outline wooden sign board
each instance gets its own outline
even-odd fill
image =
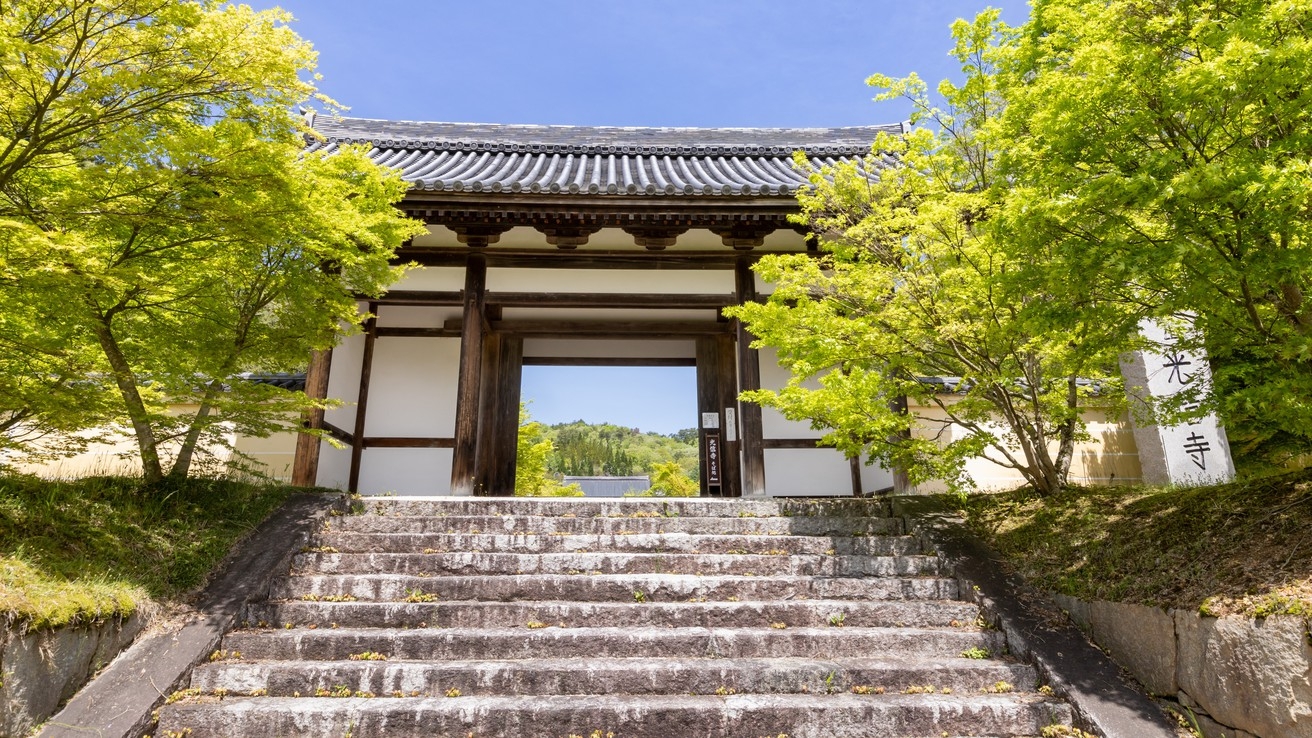
[[[720,437],[719,433],[705,433],[705,473],[707,486],[722,486],[721,473],[722,460],[721,458]]]

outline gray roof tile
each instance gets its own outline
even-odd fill
[[[793,151],[804,150],[816,166],[857,160],[860,166],[878,132],[900,133],[901,125],[836,128],[657,128],[503,125],[393,121],[319,116],[312,125],[326,140],[309,144],[309,150],[333,150],[341,144],[371,144],[371,156],[381,165],[396,168],[420,190],[466,192],[619,195],[728,195],[789,196],[808,181],[805,173],[798,171],[792,160]],[[893,163],[888,156],[876,157],[876,170]]]

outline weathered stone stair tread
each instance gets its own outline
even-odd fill
[[[685,601],[694,596],[712,600],[811,599],[951,599],[957,596],[956,580],[940,577],[881,577],[877,578],[762,576],[701,576],[681,574],[563,575],[505,575],[493,577],[461,576],[428,577],[382,574],[378,575],[303,575],[290,577],[273,591],[273,596],[282,599],[349,596],[369,601],[398,601],[413,597],[416,591],[443,599],[499,601],[519,600],[568,599],[583,601]]]
[[[789,626],[827,626],[831,617],[841,614],[847,627],[885,627],[900,626],[939,627],[973,625],[979,608],[964,602],[946,600],[886,601],[820,600],[716,602],[651,602],[637,608],[627,603],[540,600],[515,602],[440,601],[430,602],[275,602],[249,609],[246,619],[253,624],[262,621],[272,627],[338,624],[344,627],[419,627],[421,623],[433,627],[517,627],[536,620],[553,626],[563,622],[569,627],[757,627],[781,622]]]
[[[716,517],[737,518],[745,515],[803,517],[838,514],[843,516],[888,517],[891,513],[890,503],[881,500],[722,500],[701,498],[655,499],[630,498],[620,499],[589,498],[577,499],[434,498],[420,499],[393,497],[365,497],[361,501],[367,513],[400,516],[446,514],[563,516],[568,515],[632,516],[636,514],[677,515],[681,517]]]
[[[783,551],[787,554],[836,555],[892,555],[922,553],[922,542],[914,536],[790,536],[696,535],[683,533],[619,535],[519,535],[423,533],[375,533],[330,531],[320,534],[319,543],[342,552],[437,552],[470,551],[536,553],[606,551],[610,552],[697,553],[766,553],[770,551]]]
[[[1032,695],[800,695],[744,694],[720,696],[541,695],[528,700],[521,696],[483,696],[448,698],[231,698],[174,705],[162,713],[158,733],[191,729],[190,737],[265,735],[343,735],[349,732],[353,738],[380,736],[450,736],[464,738],[472,731],[479,735],[547,736],[588,735],[593,729],[612,730],[624,738],[687,736],[774,736],[784,732],[791,738],[841,738],[878,735],[898,736],[963,735],[1037,735],[1045,726],[1070,720],[1067,706]]]
[[[223,638],[223,650],[240,653],[243,659],[290,659],[343,660],[366,650],[399,659],[495,659],[651,656],[695,658],[709,656],[731,658],[795,657],[828,658],[874,656],[895,652],[908,658],[933,657],[951,658],[976,647],[998,654],[1004,644],[999,633],[972,629],[835,627],[774,629],[767,626],[758,628],[652,628],[630,627],[604,628],[421,628],[415,629],[349,628],[236,631]]]
[[[899,534],[904,531],[900,518],[788,517],[553,517],[518,515],[490,516],[403,516],[365,514],[338,518],[330,528],[345,532],[535,534],[540,535],[573,534],[635,535],[640,534],[679,533],[698,534],[852,536]]]
[[[706,575],[744,574],[806,576],[915,576],[941,573],[938,557],[923,555],[876,556],[843,556],[766,554],[610,553],[551,553],[539,554],[484,552],[460,552],[456,553],[305,553],[296,556],[293,566],[295,573],[344,574],[421,574],[448,575],[623,573],[680,573]]]
[[[465,696],[506,694],[715,694],[729,689],[736,693],[807,693],[848,692],[853,686],[878,687],[886,694],[896,694],[911,686],[930,685],[957,693],[979,693],[1003,681],[1025,692],[1032,688],[1037,678],[1032,667],[993,661],[934,659],[907,660],[868,658],[811,659],[797,658],[671,660],[643,658],[625,658],[417,661],[224,662],[201,665],[193,675],[192,686],[212,695],[217,689],[238,696],[262,689],[273,696],[313,695],[318,690],[348,689],[386,696],[398,692],[408,696],[442,696],[448,689],[457,689]]]
[[[618,738],[705,736],[820,738],[879,735],[912,738],[1035,736],[1052,723],[1070,724],[1070,709],[1037,693],[1035,671],[1008,658],[1002,633],[977,627],[978,606],[959,601],[958,585],[919,537],[907,535],[884,501],[455,499],[365,498],[364,513],[339,517],[319,533],[270,591],[271,600],[246,608],[247,627],[224,636],[219,660],[196,668],[190,685],[202,693],[162,707],[157,736],[190,728],[192,737],[250,735],[367,736],[586,736],[614,729]]]

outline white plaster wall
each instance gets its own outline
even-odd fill
[[[391,286],[392,290],[457,291],[464,289],[464,267],[414,267],[407,271],[401,280]],[[452,245],[456,245],[454,239],[452,235]]]
[[[459,338],[380,337],[376,341],[365,427],[367,436],[434,437],[451,437],[454,433],[460,348]]]
[[[766,491],[769,496],[805,495],[852,496],[852,480],[850,463],[838,450],[829,448],[812,449],[764,449]]]
[[[487,291],[527,292],[601,293],[614,294],[639,293],[705,294],[728,294],[736,291],[733,270],[653,270],[488,268]]]
[[[356,334],[347,337],[333,349],[327,393],[327,397],[342,401],[343,405],[327,410],[325,414],[326,421],[348,432],[352,431],[355,420],[355,403],[358,397],[363,349],[365,340],[363,334]]]
[[[462,309],[456,306],[440,307],[401,305],[381,305],[377,311],[377,326],[385,327],[440,328],[448,318],[462,318]]]
[[[529,358],[559,357],[604,358],[677,358],[696,359],[696,343],[691,340],[663,340],[657,341],[610,339],[558,339],[530,338],[524,340],[524,357]]]
[[[351,448],[336,448],[325,440],[320,442],[320,454],[318,463],[316,485],[340,489],[347,489],[349,479]]]
[[[894,475],[891,471],[878,464],[872,465],[865,465],[865,459],[861,459],[861,468],[862,491],[866,493],[891,487],[893,486]]]
[[[809,421],[795,421],[789,420],[776,410],[768,407],[762,407],[763,437],[769,439],[794,439],[821,438],[825,433],[811,428]],[[766,347],[759,350],[761,388],[775,390],[783,388],[788,382],[790,377],[788,370],[778,364],[777,354],[773,348]],[[819,382],[813,379],[808,379],[803,385],[809,388],[819,389]]]
[[[453,450],[449,449],[417,449],[371,448],[365,450],[362,455],[359,492],[366,495],[390,493],[401,495],[441,495],[450,493],[450,482]]]

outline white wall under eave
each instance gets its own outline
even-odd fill
[[[416,267],[407,271],[401,279],[390,287],[391,290],[452,291],[461,291],[464,286],[464,267]]]
[[[400,495],[449,495],[453,451],[449,449],[371,448],[365,450],[362,455],[359,490],[361,494],[370,495],[393,493]]]
[[[819,438],[824,435],[823,431],[811,429],[809,421],[790,421],[774,408],[762,407],[763,439],[800,439]],[[787,369],[779,365],[777,353],[773,348],[767,347],[759,349],[760,378],[762,389],[778,390],[787,385],[791,375]],[[820,387],[819,382],[812,377],[804,382],[805,387],[815,389]]]
[[[365,425],[365,436],[373,437],[452,437],[454,432],[460,349],[460,338],[398,337],[381,337],[376,339]]]
[[[457,306],[442,306],[380,305],[377,310],[377,326],[381,328],[399,327],[416,328],[440,328],[448,318],[462,318],[462,309]]]
[[[327,393],[327,397],[344,402],[341,406],[327,410],[325,414],[325,421],[347,432],[352,432],[355,420],[355,405],[358,395],[365,337],[358,333],[345,338],[333,349]]]
[[[566,339],[528,338],[524,340],[524,357],[531,358],[566,357],[571,358],[672,358],[696,359],[696,342],[691,340]]]
[[[830,448],[810,449],[764,449],[766,493],[770,496],[852,496],[852,480],[850,462],[838,450]]]
[[[342,448],[337,448],[325,440],[320,440],[320,453],[317,470],[316,482],[318,486],[340,489],[347,489],[349,481],[351,451],[350,447]]]
[[[631,293],[705,294],[732,294],[735,290],[734,272],[728,269],[720,270],[563,269],[489,268],[487,276],[487,290],[491,292],[537,292],[626,294]]]

